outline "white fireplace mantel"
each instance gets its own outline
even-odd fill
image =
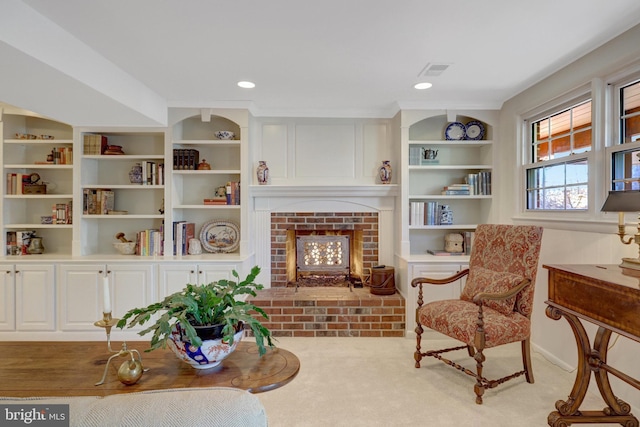
[[[250,186],[250,192],[254,198],[265,197],[342,197],[395,197],[399,187],[393,183],[388,185],[284,185],[256,185]]]

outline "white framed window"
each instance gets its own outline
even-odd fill
[[[629,78],[613,85],[613,96],[614,112],[613,116],[617,123],[614,129],[613,144],[609,151],[611,161],[610,165],[611,177],[610,190],[618,191],[625,190],[640,190],[640,77],[636,74],[633,78]]]
[[[526,195],[525,210],[530,211],[550,211],[554,212],[571,211],[586,211],[589,207],[589,167],[593,145],[592,104],[590,94],[586,94],[541,112],[525,120],[525,142],[526,156],[524,169],[525,175]]]

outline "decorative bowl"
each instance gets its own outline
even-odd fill
[[[233,344],[230,345],[221,339],[204,340],[200,347],[193,346],[189,341],[187,341],[182,329],[179,324],[173,324],[171,336],[167,343],[177,357],[197,369],[209,369],[217,366],[236,349],[244,334],[244,329],[241,329],[234,335]]]
[[[41,224],[53,224],[53,217],[51,216],[41,216]]]
[[[136,242],[113,242],[113,245],[120,254],[125,255],[134,255],[136,252]]]
[[[52,140],[56,138],[52,135],[40,135],[39,138],[45,140]]]
[[[235,133],[231,131],[216,131],[215,134],[216,138],[223,140],[230,140],[234,139],[235,135]]]

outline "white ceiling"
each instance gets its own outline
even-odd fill
[[[105,124],[140,125],[166,124],[168,107],[248,107],[256,115],[275,116],[391,117],[399,108],[462,108],[499,109],[504,101],[640,22],[640,1],[636,0],[475,0],[121,0],[99,1],[75,0],[3,0],[0,7],[0,101],[35,111],[77,125]],[[428,63],[450,64],[441,76],[425,78],[419,75]],[[249,90],[236,87],[237,80],[253,80],[258,87]],[[412,84],[426,80],[434,84],[430,90],[416,91]]]

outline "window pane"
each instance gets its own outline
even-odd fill
[[[552,166],[544,168],[544,180],[543,187],[562,186],[565,182],[565,164],[559,164]]]
[[[592,142],[592,134],[590,126],[589,128],[583,131],[574,134],[574,153],[580,153],[590,151],[591,146]]]
[[[551,117],[551,136],[567,133],[571,128],[571,110],[568,110],[561,113],[555,115]]]
[[[576,161],[532,168],[527,171],[527,209],[562,210],[583,210],[588,208],[588,163],[586,159],[581,159]]]
[[[564,189],[555,188],[551,189],[547,189],[544,194],[543,209],[551,209],[560,210],[564,209],[564,200],[565,196]]]
[[[587,209],[588,205],[588,191],[586,185],[582,185],[578,186],[568,187],[566,193],[567,198],[566,203],[566,209]]]
[[[620,118],[621,128],[620,142],[624,144],[640,140],[640,82],[637,82],[624,87],[620,91],[620,103],[622,114]]]
[[[569,135],[556,139],[552,139],[552,158],[558,158],[565,157],[571,154],[571,140]]]
[[[613,154],[612,164],[613,178],[613,190],[617,191],[626,190],[636,190],[640,189],[640,150],[630,150],[628,151],[618,152]]]
[[[565,157],[590,151],[592,146],[591,117],[591,99],[577,105],[532,123],[531,128],[531,136],[532,162],[537,163]],[[548,154],[546,149],[551,148]]]

